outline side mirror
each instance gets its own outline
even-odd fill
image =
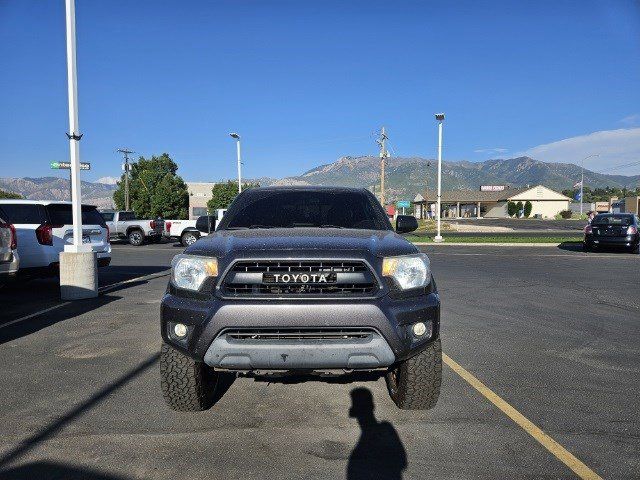
[[[413,216],[409,215],[398,215],[396,221],[396,233],[405,233],[415,231],[418,227],[418,223],[417,219]]]
[[[196,221],[195,227],[200,233],[207,234],[214,231],[215,224],[215,220],[212,216],[208,216],[200,216]]]

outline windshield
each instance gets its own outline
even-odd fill
[[[338,191],[288,190],[279,191],[254,189],[246,192],[235,200],[221,222],[219,229],[268,228],[298,228],[309,227],[390,230],[391,226],[379,204],[367,193]]]
[[[592,220],[592,225],[607,225],[630,226],[632,223],[632,215],[598,215]]]

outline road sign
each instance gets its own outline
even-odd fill
[[[51,162],[50,164],[50,168],[53,169],[71,169],[71,165],[70,162]],[[82,162],[80,162],[80,170],[90,170],[90,163]]]
[[[400,208],[410,208],[411,204],[410,201],[406,201],[404,200],[402,201],[398,201],[397,203],[397,207]]]

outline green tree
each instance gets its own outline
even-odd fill
[[[510,201],[507,205],[507,211],[509,216],[512,217],[517,214],[518,208],[517,210],[517,206],[515,202]]]
[[[149,160],[141,156],[137,163],[132,164],[129,184],[130,190],[130,205],[140,218],[155,218],[159,216],[174,219],[188,219],[188,209],[189,197],[186,185],[182,178],[176,174],[178,167],[168,154],[164,153],[158,157],[152,156]],[[117,209],[124,209],[124,173],[113,196]]]
[[[532,204],[531,202],[527,200],[524,205],[524,216],[527,218],[529,218],[531,214],[532,210]]]
[[[524,208],[522,201],[518,201],[516,205],[516,215],[520,216],[520,212],[522,212]]]
[[[207,202],[207,206],[210,212],[211,212],[217,209],[226,209],[228,207],[238,194],[238,182],[230,180],[224,183],[217,183],[212,189],[212,198]],[[243,183],[243,190],[259,187],[259,183]]]
[[[0,190],[0,199],[22,199],[23,197],[19,194],[12,192],[8,191]]]

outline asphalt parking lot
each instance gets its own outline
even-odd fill
[[[637,478],[640,471],[640,286],[640,256],[621,253],[585,253],[552,248],[465,246],[427,246],[442,299],[442,334],[445,362],[442,394],[436,409],[426,412],[399,411],[388,397],[383,380],[359,378],[353,383],[319,380],[303,382],[265,382],[241,377],[232,382],[212,410],[195,414],[175,413],[165,406],[160,393],[157,359],[160,341],[158,315],[171,257],[183,249],[173,244],[139,246],[113,245],[113,265],[101,271],[102,294],[96,299],[64,304],[57,298],[57,285],[51,280],[38,280],[0,290],[3,308],[0,314],[0,479],[35,478],[158,479],[411,478],[572,478],[594,474],[607,478]],[[376,421],[359,424],[351,408],[351,391],[358,387],[370,390],[374,397]]]

